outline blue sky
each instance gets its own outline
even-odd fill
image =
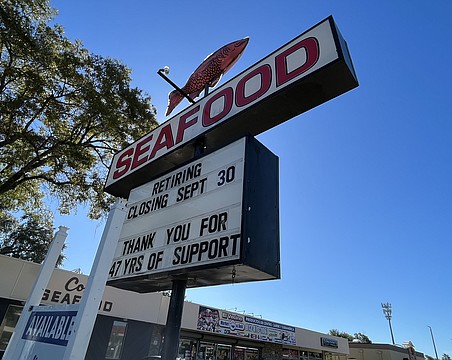
[[[56,21],[65,27],[67,37],[80,40],[92,52],[121,60],[132,69],[133,84],[149,93],[158,111],[158,122],[163,122],[170,87],[155,72],[165,65],[171,66],[170,78],[181,86],[206,56],[226,43],[249,35],[250,42],[242,57],[220,83],[228,80],[331,14],[348,43],[360,86],[349,92],[258,136],[259,140],[280,158],[281,280],[193,289],[187,291],[187,300],[226,309],[235,308],[276,321],[323,332],[334,328],[351,333],[364,332],[376,343],[391,343],[388,325],[380,306],[381,302],[392,302],[394,335],[397,344],[410,340],[419,351],[435,356],[427,324],[433,328],[439,356],[445,353],[452,355],[451,257],[452,251],[452,90],[451,22],[452,2],[444,0],[430,1],[233,1],[223,2],[201,1],[129,1],[53,0],[52,4],[60,11]],[[79,267],[88,274],[105,223],[86,220],[84,209],[69,217],[57,216],[55,224],[70,227],[64,268],[71,270]],[[188,104],[185,100],[175,111],[179,111]]]

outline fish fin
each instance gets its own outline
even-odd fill
[[[211,80],[209,84],[209,86],[213,88],[214,87],[217,85],[220,80],[222,76],[222,74],[221,74],[216,78]]]
[[[203,90],[195,92],[189,94],[189,97],[193,100],[197,98],[201,92]]]

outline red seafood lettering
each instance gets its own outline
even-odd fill
[[[317,39],[313,37],[309,37],[292,46],[280,54],[275,57],[276,73],[276,85],[280,86],[302,74],[314,66],[318,60],[320,54],[319,45]],[[287,60],[289,56],[293,54],[298,50],[303,48],[305,52],[305,61],[295,68],[288,72],[288,64]]]
[[[160,130],[158,137],[149,157],[148,160],[154,158],[157,152],[161,149],[165,147],[169,149],[174,146],[174,141],[172,133],[171,125],[169,124],[165,126]]]
[[[234,98],[233,90],[230,86],[220,91],[207,101],[204,107],[202,118],[202,125],[205,127],[211,126],[213,124],[219,121],[223,118],[231,111],[233,103],[233,96]],[[223,97],[223,109],[218,113],[211,118],[211,107],[214,102]]]
[[[188,118],[198,112],[200,108],[200,106],[198,105],[188,112],[180,117],[177,131],[176,140],[176,144],[180,143],[183,140],[184,136],[185,130],[197,123],[198,119],[198,117],[197,116],[193,118],[190,120],[186,121]]]
[[[241,107],[247,105],[254,101],[260,97],[268,91],[271,85],[272,78],[272,74],[271,67],[267,64],[266,64],[259,67],[248,74],[241,79],[238,83],[236,89],[236,106]],[[259,88],[252,93],[246,96],[246,85],[248,81],[257,76],[261,77],[260,78]]]
[[[117,162],[116,167],[117,170],[113,173],[113,179],[116,179],[124,175],[129,171],[132,161],[131,157],[133,154],[133,148],[129,148],[120,155]]]
[[[147,156],[139,157],[149,151],[150,147],[149,143],[152,139],[154,134],[150,134],[142,140],[137,143],[133,156],[132,169],[133,169],[139,166],[147,161]],[[145,145],[144,147],[142,146]]]

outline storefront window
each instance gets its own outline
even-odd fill
[[[120,359],[122,349],[126,333],[127,323],[120,321],[114,321],[106,353],[106,359]]]
[[[283,359],[292,360],[298,360],[299,358],[299,354],[298,350],[290,349],[283,349],[282,351],[282,355]]]
[[[184,339],[180,339],[179,348],[178,359],[185,360],[259,360],[259,350],[255,348],[249,348],[218,343],[202,342],[204,341],[198,342],[196,340]]]
[[[245,358],[245,348],[239,347],[234,347],[233,354],[233,359],[231,360],[244,360]]]
[[[223,345],[219,344],[218,346],[217,344],[217,360],[231,360],[231,349],[232,347],[228,345]]]
[[[181,339],[179,345],[179,352],[178,357],[183,360],[195,360],[196,352],[196,342],[191,340],[183,339]]]
[[[258,360],[259,355],[259,351],[257,349],[247,348],[245,350],[245,360]]]
[[[210,343],[200,342],[199,347],[197,354],[197,360],[215,360],[215,344]]]
[[[148,354],[148,356],[157,356],[161,354],[162,346],[164,335],[164,327],[159,325],[153,325],[150,344]]]
[[[309,360],[318,360],[322,359],[322,353],[314,352],[310,352],[309,355]]]
[[[304,350],[300,350],[299,352],[299,356],[300,360],[322,360],[322,353],[320,352],[309,352]]]
[[[259,350],[254,348],[250,348],[235,346],[232,350],[232,359],[230,360],[255,360],[259,359]]]
[[[16,305],[9,305],[7,309],[6,313],[0,326],[0,351],[5,351],[8,343],[11,337],[22,311],[23,307]]]

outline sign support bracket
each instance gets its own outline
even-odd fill
[[[157,73],[160,76],[172,86],[184,97],[192,104],[193,104],[196,102],[187,94],[178,86],[164,74],[164,70],[163,69],[159,69]]]

